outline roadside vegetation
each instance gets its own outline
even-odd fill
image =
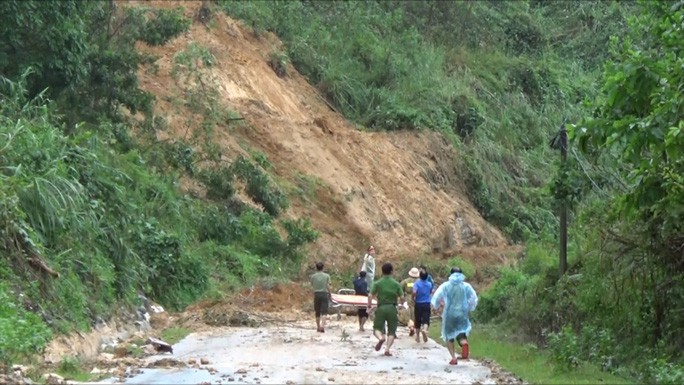
[[[516,330],[509,328],[503,328],[499,325],[493,324],[474,324],[472,332],[468,339],[471,349],[470,354],[471,358],[479,360],[492,360],[497,364],[531,384],[578,384],[592,385],[597,384],[636,384],[637,382],[616,375],[606,371],[598,364],[594,362],[586,362],[578,367],[572,366],[548,350],[541,349],[535,344],[530,342],[526,336],[517,334]],[[438,321],[431,323],[430,337],[443,344],[440,335],[441,323]],[[445,350],[445,356],[448,360],[448,354]]]

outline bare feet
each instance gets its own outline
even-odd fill
[[[378,351],[380,350],[385,341],[385,339],[380,339],[382,340],[379,340],[375,347],[375,350]]]
[[[423,341],[424,342],[426,343],[428,340],[428,335],[426,331],[422,331]]]

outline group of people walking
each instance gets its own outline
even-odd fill
[[[465,281],[465,276],[459,267],[452,267],[447,280],[437,287],[425,266],[415,267],[409,270],[408,277],[400,282],[393,277],[394,267],[389,261],[381,266],[382,277],[375,280],[375,250],[371,245],[364,256],[361,270],[353,282],[356,295],[368,296],[367,308],[358,308],[359,330],[364,331],[365,324],[369,317],[369,311],[374,312],[373,333],[377,340],[374,350],[379,351],[385,346],[384,356],[392,356],[391,348],[397,336],[397,330],[402,316],[409,329],[409,337],[415,336],[416,342],[427,342],[432,311],[441,312],[442,322],[441,337],[446,343],[451,357],[450,364],[455,366],[458,362],[455,351],[456,342],[461,348],[461,359],[467,359],[469,355],[469,346],[467,338],[471,330],[469,315],[476,307],[478,302],[477,294],[470,284]],[[330,293],[330,276],[322,272],[324,264],[320,262],[316,265],[318,272],[312,275],[311,280],[314,291],[314,307],[318,332],[324,332],[324,319],[320,316],[327,313],[327,293]]]

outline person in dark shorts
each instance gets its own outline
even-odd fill
[[[420,271],[419,279],[413,284],[412,291],[412,297],[415,303],[414,312],[414,322],[416,331],[421,332],[416,334],[416,342],[420,342],[420,334],[422,334],[424,343],[428,341],[428,331],[430,322],[431,310],[431,295],[433,291],[433,284],[428,280],[429,276],[426,270],[422,269]]]
[[[426,271],[427,275],[427,280],[432,286],[432,292],[433,294],[437,287],[435,284],[434,280],[432,276],[428,271],[427,267],[425,265],[420,265],[418,269]]]
[[[391,263],[385,263],[382,267],[383,276],[373,283],[368,300],[368,308],[372,307],[373,298],[377,296],[377,307],[373,324],[374,335],[378,340],[374,350],[379,351],[386,340],[387,342],[386,349],[384,353],[385,356],[392,356],[390,349],[396,336],[396,332],[398,325],[397,303],[404,303],[404,295],[400,283],[392,277],[393,267]]]
[[[311,275],[311,283],[314,293],[314,307],[317,329],[318,332],[324,332],[325,322],[325,317],[328,313],[328,301],[330,296],[331,284],[330,276],[322,271],[324,266],[323,262],[317,262],[316,265],[317,272]]]
[[[368,284],[366,278],[366,271],[360,271],[359,276],[355,278],[353,282],[354,286],[355,294],[358,295],[368,296],[369,291],[368,288]],[[363,332],[365,323],[368,318],[368,313],[366,308],[358,308],[359,331]]]

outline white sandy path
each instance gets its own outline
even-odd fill
[[[357,325],[354,318],[330,322],[325,333],[317,333],[312,326],[312,322],[256,328],[217,328],[205,333],[194,333],[175,345],[173,358],[185,362],[193,358],[199,363],[201,358],[209,359],[209,364],[196,368],[144,369],[142,373],[126,380],[127,384],[197,384],[201,383],[222,384],[240,383],[261,384],[325,384],[329,383],[346,384],[450,384],[496,383],[489,368],[475,360],[460,360],[457,366],[448,365],[449,356],[446,348],[431,340],[426,343],[417,343],[407,335],[405,328],[400,328],[399,337],[392,348],[394,357],[386,357],[372,349],[376,341],[369,331],[362,333],[357,330]],[[168,355],[148,357],[148,363],[172,356]],[[343,327],[349,335],[344,342],[341,337]]]

